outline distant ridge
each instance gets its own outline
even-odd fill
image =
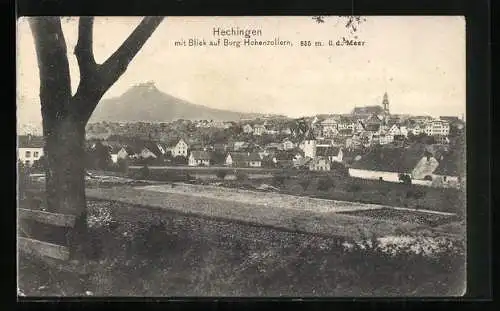
[[[197,105],[162,92],[157,88],[153,82],[146,82],[132,87],[119,97],[102,100],[98,105],[91,118],[90,122],[99,122],[103,121],[114,122],[167,122],[179,119],[192,120],[198,120],[237,121],[243,119],[250,119],[264,116],[260,114],[244,113],[211,108],[201,105]]]

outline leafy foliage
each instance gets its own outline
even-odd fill
[[[235,174],[237,180],[242,181],[246,180],[248,179],[248,175],[244,172],[240,170],[237,170]]]
[[[318,190],[321,191],[328,191],[335,186],[334,184],[334,180],[330,177],[322,177],[318,182]]]
[[[223,180],[227,174],[228,173],[224,170],[219,170],[216,172],[216,176],[220,179]]]

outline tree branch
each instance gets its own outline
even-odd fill
[[[67,55],[67,48],[59,17],[30,17],[28,20],[34,39],[39,70],[40,82],[40,100],[43,120],[44,134],[50,135],[52,128],[58,119],[66,117],[69,111],[69,102],[71,98],[71,84],[69,66]]]
[[[129,36],[115,52],[101,65],[97,65],[95,80],[97,83],[93,87],[91,99],[89,102],[85,103],[85,107],[82,117],[85,122],[89,119],[99,101],[105,93],[121,76],[126,70],[129,64],[159,25],[163,21],[164,17],[145,17]],[[75,96],[79,98],[89,96],[82,95],[77,93]]]
[[[99,68],[100,73],[103,78],[105,92],[113,84],[117,81],[120,76],[126,71],[128,65],[159,25],[165,17],[145,17],[137,27],[124,42]]]
[[[93,25],[94,17],[80,17],[79,20],[78,37],[78,41],[75,47],[74,53],[77,59],[79,67],[80,75],[80,82],[79,87],[87,82],[87,79],[90,79],[92,75],[94,75],[97,69],[97,66],[94,58],[93,51]]]

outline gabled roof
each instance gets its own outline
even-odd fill
[[[108,147],[110,151],[111,154],[117,154],[122,148],[122,146],[118,145],[108,145]]]
[[[375,106],[356,107],[355,107],[353,111],[353,114],[359,114],[366,115],[376,113],[376,114],[383,113],[383,109],[381,106],[377,105]]]
[[[240,162],[257,161],[261,161],[261,159],[258,153],[235,152],[231,152],[227,154],[230,155],[233,162]]]
[[[281,152],[277,152],[275,155],[276,160],[280,161],[293,160],[295,157],[297,153],[295,152],[283,151],[279,151]]]
[[[461,119],[455,116],[440,116],[439,119],[447,121],[451,123],[456,123],[460,122],[461,124],[462,120]]]
[[[172,148],[176,146],[179,142],[179,141],[183,140],[187,145],[187,140],[181,137],[178,138],[170,139],[164,144],[168,147],[166,148]]]
[[[344,123],[351,123],[355,122],[355,118],[354,118],[350,116],[340,116],[339,121],[339,122]]]
[[[191,154],[196,160],[210,160],[212,159],[212,155],[210,152],[204,151],[192,151]]]
[[[319,158],[320,157],[337,156],[339,153],[341,149],[340,147],[318,147],[316,150],[316,154]]]
[[[464,155],[461,155],[459,151],[454,151],[443,153],[439,160],[439,164],[434,173],[434,174],[446,176],[463,176],[465,173],[465,164]]]
[[[44,146],[44,139],[42,136],[22,135],[23,136],[18,136],[18,148],[43,148]]]
[[[368,131],[374,132],[379,131],[380,127],[380,124],[370,123],[369,123],[364,126],[364,128],[367,132]]]
[[[373,122],[377,123],[381,122],[381,119],[378,114],[374,113],[372,114],[367,118],[366,122]]]
[[[138,143],[134,144],[128,144],[122,147],[124,148],[128,155],[132,155],[141,153],[143,147],[141,144],[137,144]]]
[[[352,130],[350,129],[340,129],[339,132],[340,135],[352,134]]]
[[[377,171],[381,171],[403,173],[410,173],[424,155],[424,148],[379,148],[373,150],[367,154],[363,155],[360,160],[353,163],[351,168]]]
[[[144,148],[146,148],[150,151],[156,156],[160,156],[163,155],[163,154],[158,147],[158,145],[154,142],[148,141],[144,143]]]

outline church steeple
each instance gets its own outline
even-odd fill
[[[382,103],[384,112],[387,116],[389,113],[389,104],[388,95],[386,91],[384,94]]]

